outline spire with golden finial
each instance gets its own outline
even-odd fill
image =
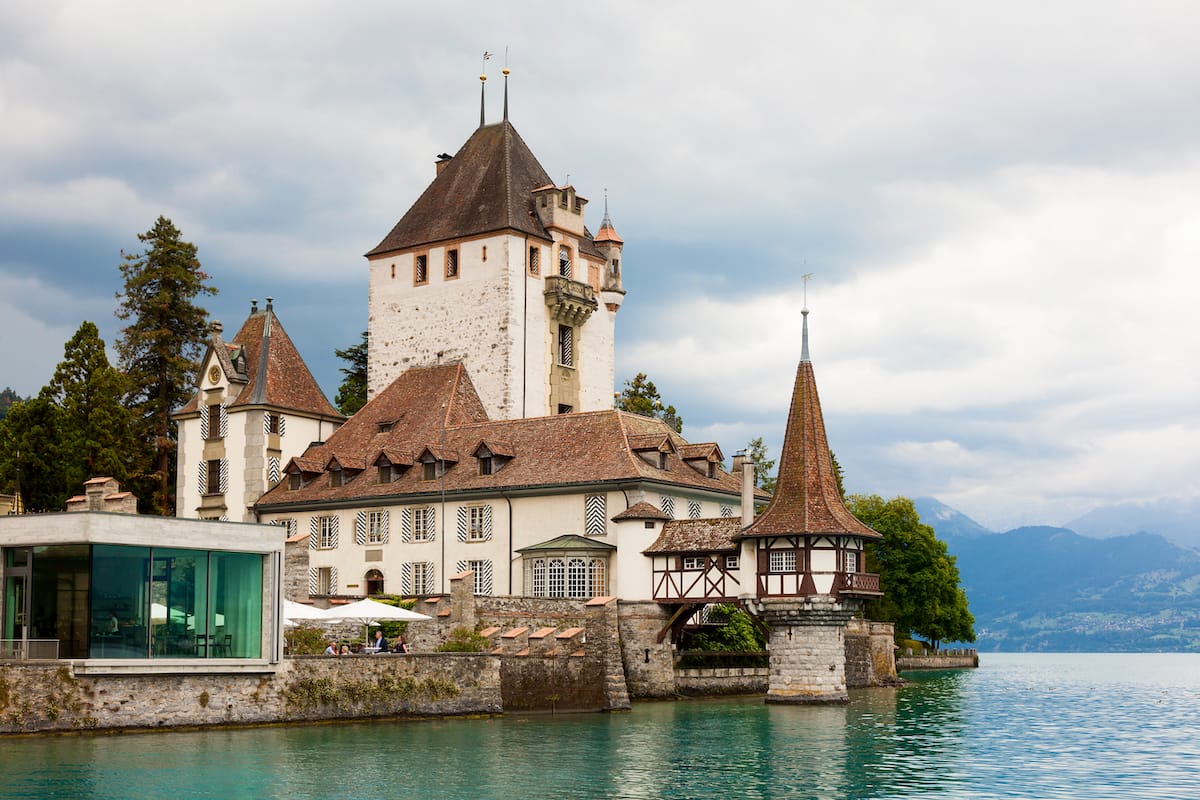
[[[480,79],[481,83],[480,127],[483,127],[485,123],[485,84],[487,79],[486,72],[486,61],[490,59],[492,55],[489,51],[485,51],[482,58]]]
[[[508,48],[506,45],[504,61],[505,65],[502,72],[504,79],[503,121],[507,122],[509,117],[508,96],[508,78],[510,71],[507,65],[508,59]]]

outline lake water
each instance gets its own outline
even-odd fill
[[[171,798],[441,798],[919,798],[1200,798],[1200,654],[984,654],[980,670],[908,674],[912,684],[899,690],[853,690],[849,705],[837,707],[766,706],[760,698],[637,703],[631,713],[528,716],[165,733],[0,740],[0,798]]]

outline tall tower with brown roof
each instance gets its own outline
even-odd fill
[[[435,179],[379,244],[369,252],[369,398],[381,392],[407,368],[459,361],[465,364],[491,418],[510,419],[611,408],[614,382],[614,324],[623,296],[620,257],[623,243],[607,215],[596,237],[584,224],[586,200],[570,184],[556,184],[506,117],[500,123],[479,126],[455,155],[439,157]]]
[[[282,468],[291,458],[303,452],[312,442],[325,440],[345,419],[327,400],[275,314],[270,297],[261,311],[254,300],[249,316],[230,342],[223,341],[221,323],[213,323],[209,346],[201,362],[195,397],[177,413],[179,441],[176,517],[255,521],[252,505],[282,478]]]

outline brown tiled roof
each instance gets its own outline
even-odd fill
[[[623,240],[617,233],[606,210],[599,229],[594,238],[595,242],[609,241],[623,245]]]
[[[807,533],[846,534],[873,539],[882,537],[855,517],[845,506],[839,494],[827,440],[812,364],[805,358],[799,364],[780,460],[775,492],[768,507],[740,536],[752,537]]]
[[[668,432],[664,429],[660,432],[630,436],[630,448],[635,451],[641,451],[656,450],[666,452],[671,452],[676,449]]]
[[[511,458],[515,455],[515,451],[511,443],[496,440],[481,439],[479,443],[470,451],[472,455],[475,455],[481,447],[486,447],[495,456],[507,457]]]
[[[230,392],[238,393],[229,403],[230,407],[249,405],[266,405],[338,419],[343,417],[327,400],[275,314],[269,303],[264,309],[252,311],[231,342],[241,350],[244,373],[235,372],[219,333],[213,333],[209,351],[225,355],[221,362],[231,383]],[[200,395],[198,391],[191,401],[178,414],[198,411]],[[245,380],[239,391],[236,385]]]
[[[327,481],[313,480],[298,490],[289,490],[286,481],[265,494],[257,505],[264,511],[275,505],[330,503],[376,498],[402,501],[405,496],[421,496],[447,492],[647,480],[675,486],[738,495],[741,480],[719,469],[715,478],[706,477],[671,454],[663,470],[649,464],[630,450],[629,440],[644,437],[685,443],[659,420],[612,410],[509,420],[489,421],[464,368],[458,364],[410,368],[336,431],[322,445],[311,447],[302,458],[323,463],[330,453],[362,454],[371,459],[382,451],[419,453],[430,447],[461,455],[473,453],[480,440],[508,443],[514,455],[491,475],[480,475],[474,458],[468,455],[459,463],[448,466],[443,478],[424,481],[422,469],[404,469],[392,482],[381,485],[375,472],[364,472],[338,487],[329,487]],[[380,417],[401,420],[389,431],[381,433],[374,421]]]
[[[719,447],[716,443],[698,443],[681,446],[679,450],[681,458],[686,461],[699,459],[708,460],[719,462],[723,460],[723,455]]]
[[[632,506],[611,518],[615,522],[627,520],[644,519],[669,520],[673,519],[659,508],[645,501],[641,501]]]
[[[532,189],[553,182],[513,126],[506,120],[497,124],[479,127],[384,239],[366,255],[371,256],[444,240],[504,230],[514,230],[544,239],[551,239],[536,213]]]
[[[653,544],[643,552],[648,555],[677,553],[736,552],[741,548],[733,538],[739,533],[741,525],[740,518],[711,518],[699,519],[673,520],[665,523],[659,536]]]

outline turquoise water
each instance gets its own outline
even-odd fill
[[[629,714],[587,714],[466,720],[413,721],[221,731],[0,740],[0,798],[288,798],[614,798],[1200,798],[1200,655],[1148,654],[988,654],[979,671],[911,673],[912,684],[900,690],[857,690],[843,707],[767,706],[758,698],[641,703]]]

